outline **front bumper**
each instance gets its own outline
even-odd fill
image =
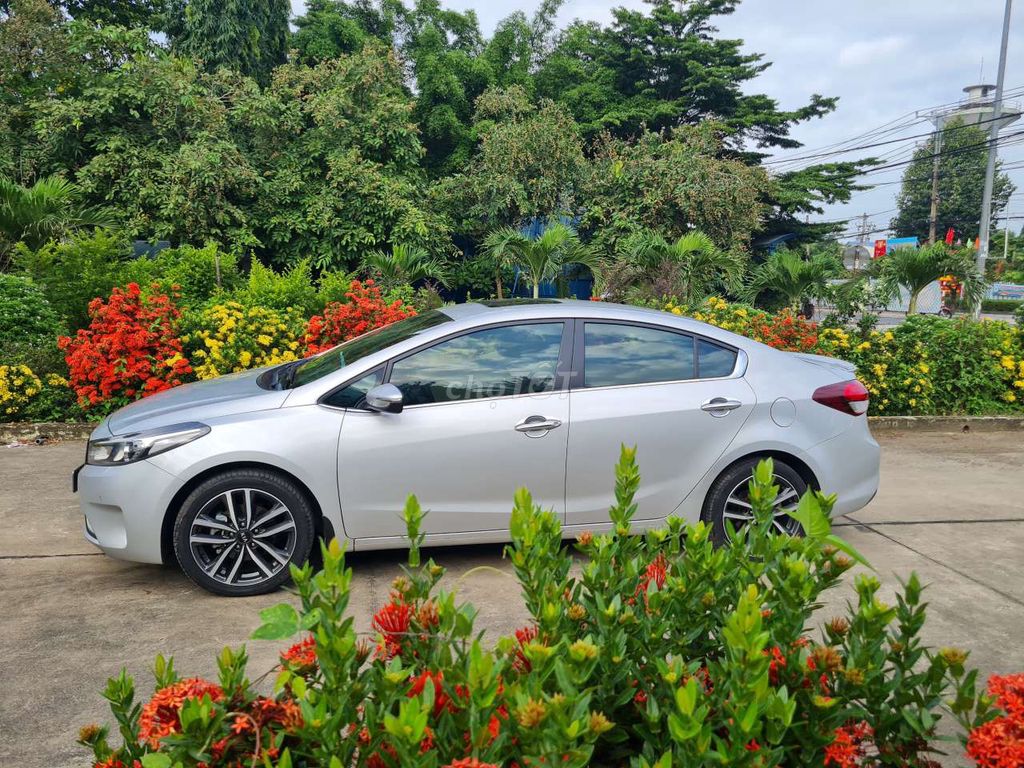
[[[180,484],[174,476],[148,461],[141,461],[136,463],[113,467],[83,465],[76,470],[73,481],[77,486],[81,510],[84,516],[84,537],[108,555],[119,559],[149,563],[163,563],[161,540],[164,513]]]

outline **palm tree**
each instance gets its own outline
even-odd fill
[[[631,265],[637,278],[651,280],[660,274],[667,274],[672,283],[671,293],[684,304],[692,305],[719,288],[731,291],[737,289],[745,267],[744,259],[738,254],[718,249],[707,235],[699,231],[688,232],[671,243],[657,232],[644,231],[626,239],[623,245],[627,262]]]
[[[389,289],[405,284],[411,285],[420,281],[427,280],[447,286],[450,279],[450,274],[446,265],[439,259],[432,257],[426,249],[416,246],[395,244],[389,252],[378,250],[367,253],[360,264],[363,270],[377,275],[382,286]]]
[[[84,205],[80,202],[81,190],[77,185],[56,175],[41,179],[28,188],[0,175],[0,268],[6,254],[15,243],[23,242],[29,249],[36,250],[48,241],[65,237],[76,229],[95,227],[112,227],[116,224],[112,213],[105,209]]]
[[[982,299],[986,284],[984,278],[977,270],[972,253],[966,249],[951,249],[942,242],[917,248],[903,248],[897,249],[880,258],[875,265],[879,295],[891,300],[898,296],[901,288],[906,289],[910,295],[907,315],[916,314],[919,295],[924,288],[941,277],[949,275],[957,279],[962,287],[962,300],[971,307]]]
[[[770,255],[767,259],[753,270],[743,292],[747,300],[753,303],[767,295],[781,297],[793,311],[798,311],[804,298],[820,298],[829,292],[829,280],[844,275],[843,263],[833,253],[817,253],[806,258],[798,252],[781,248]]]
[[[547,227],[537,239],[531,239],[514,227],[505,227],[491,232],[484,241],[485,252],[498,264],[505,264],[522,269],[531,283],[533,297],[538,299],[540,283],[561,274],[565,266],[575,264],[587,267],[596,275],[600,274],[604,262],[593,248],[582,244],[576,232],[561,222],[555,222]]]

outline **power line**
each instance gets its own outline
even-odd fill
[[[846,149],[803,156],[802,158],[792,158],[802,160],[813,159],[841,154],[846,154],[850,152],[898,143],[926,137],[932,137],[936,131],[929,132],[857,146]],[[975,127],[983,124],[1005,119],[1005,115],[1000,117],[981,120],[969,125],[954,126],[950,128],[943,129],[943,133]],[[774,161],[765,161],[762,165],[772,165]],[[775,162],[787,162],[781,160]]]

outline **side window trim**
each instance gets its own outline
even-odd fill
[[[673,383],[687,383],[740,377],[745,373],[747,354],[741,349],[697,333],[658,324],[638,321],[587,317],[574,319],[572,366],[569,384],[569,390],[607,389],[625,387],[648,386]],[[596,387],[585,387],[584,381],[586,361],[585,348],[585,327],[587,323],[647,328],[690,337],[693,343],[694,369],[694,378],[669,381],[650,382]],[[732,371],[728,376],[721,377],[701,378],[699,368],[699,348],[698,341],[703,341],[736,353],[736,362]]]
[[[381,377],[381,383],[386,382],[387,364],[382,364],[374,367],[367,371],[356,375],[333,388],[318,399],[317,404],[330,408],[338,410],[366,410],[357,406],[350,408],[343,406],[334,405],[328,402],[334,395],[360,380],[369,376],[380,373]]]
[[[384,374],[383,383],[390,383],[394,364],[414,355],[457,338],[488,330],[499,328],[558,323],[563,325],[553,387],[551,391],[543,394],[551,394],[568,390],[573,350],[573,337],[574,319],[565,317],[551,317],[496,322],[454,332],[441,338],[434,339],[415,348],[389,359],[384,365]],[[514,394],[464,400],[454,400],[437,403],[425,403],[407,406],[413,408],[450,405],[456,403],[461,403],[529,396],[537,393]]]

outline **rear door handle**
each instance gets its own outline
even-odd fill
[[[713,416],[724,416],[730,411],[734,410],[742,406],[742,402],[738,400],[721,397],[715,397],[703,402],[700,407],[703,411],[710,413]]]
[[[561,426],[562,422],[557,419],[548,419],[539,415],[534,415],[528,417],[514,426],[514,430],[524,433],[529,437],[541,437],[549,431]]]

